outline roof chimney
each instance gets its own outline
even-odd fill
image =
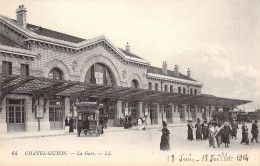
[[[187,71],[187,75],[190,79],[190,72],[191,74],[189,67]]]
[[[162,64],[162,70],[163,74],[167,74],[167,64],[165,60]]]
[[[24,9],[24,5],[23,5],[19,6],[20,7],[16,10],[17,16],[17,24],[25,28],[26,28],[26,13],[27,11],[25,7]]]
[[[175,65],[174,68],[174,75],[177,77],[179,77],[179,69],[178,65]]]
[[[127,41],[126,47],[126,51],[130,52],[130,46],[128,42]]]

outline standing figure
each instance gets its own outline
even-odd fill
[[[225,143],[225,147],[229,147],[230,141],[230,136],[231,128],[229,124],[230,123],[225,123],[224,126],[223,133],[222,138],[223,136],[223,143]]]
[[[246,143],[248,146],[249,142],[248,133],[248,128],[245,123],[246,122],[242,122],[242,128],[241,126],[242,132],[242,137],[241,144],[244,143]]]
[[[142,130],[142,122],[141,118],[138,118],[138,130]]]
[[[68,117],[66,115],[65,120],[65,128],[64,128],[66,132],[68,132],[69,124]]]
[[[215,148],[215,129],[213,124],[212,122],[209,126],[209,147],[213,146],[211,147]]]
[[[201,141],[202,139],[202,132],[201,127],[200,120],[198,117],[197,122],[195,125],[196,131],[196,140],[200,139]]]
[[[216,134],[215,138],[216,136],[216,141],[219,148],[222,143],[222,140],[223,126],[222,127],[220,123],[218,123],[215,128]]]
[[[188,124],[187,125],[188,129],[187,133],[188,131],[188,135],[187,139],[191,141],[193,140],[193,126],[191,122],[193,121],[189,120],[188,119]]]
[[[237,133],[238,125],[235,120],[234,122],[233,120],[232,126],[231,124],[232,128],[232,138],[238,139],[237,138]]]
[[[203,124],[202,122],[202,130],[203,138],[205,141],[208,137],[208,126],[207,128],[208,124],[207,126],[207,120],[205,120]]]
[[[142,120],[142,130],[145,130],[146,124],[146,118],[145,117],[141,118]]]
[[[71,115],[69,122],[69,132],[74,132],[74,121]]]
[[[259,132],[257,124],[258,122],[256,119],[253,124],[252,122],[251,134],[252,132],[252,137],[251,141],[252,143],[255,138],[256,142],[257,144],[258,142],[258,134]]]
[[[108,118],[106,114],[105,116],[104,119],[105,123],[104,121],[105,125],[104,123],[105,127],[104,125],[105,129],[107,129]]]
[[[163,122],[163,126],[161,139],[160,146],[160,150],[166,151],[170,150],[170,146],[169,142],[170,140],[169,135],[170,133],[168,129],[167,128],[167,124],[164,120]]]

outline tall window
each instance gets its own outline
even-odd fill
[[[159,84],[155,83],[155,90],[158,91],[158,85]]]
[[[181,93],[181,87],[178,87],[178,93]]]
[[[165,85],[165,92],[168,92],[168,85]]]
[[[12,63],[11,62],[3,61],[2,64],[2,73],[8,74],[12,74]]]
[[[25,76],[29,76],[29,65],[27,64],[21,64],[20,71],[20,75]]]
[[[193,92],[193,89],[191,87],[190,89],[190,93],[192,96]]]
[[[102,64],[97,63],[93,65],[92,65],[88,71],[85,77],[85,82],[88,83],[104,85],[112,85],[114,84],[113,79],[112,73],[108,67]]]
[[[173,87],[174,86],[170,85],[170,92],[173,92]]]
[[[136,81],[135,79],[131,81],[131,88],[139,88],[139,83],[138,85],[137,79]]]
[[[152,90],[152,84],[153,83],[149,82],[149,90]]]
[[[63,80],[63,74],[61,70],[57,68],[55,68],[51,69],[51,71],[49,73],[48,77],[52,79]]]
[[[194,89],[194,94],[197,95],[197,89]]]
[[[183,92],[185,95],[186,91],[186,88],[184,86],[183,88]]]

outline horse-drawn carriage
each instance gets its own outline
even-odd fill
[[[76,103],[78,119],[77,127],[78,137],[80,137],[80,135],[82,132],[86,135],[88,134],[93,135],[94,133],[97,137],[101,134],[103,134],[103,128],[102,124],[99,123],[100,119],[98,107],[98,105],[94,103],[86,102],[82,102],[80,103]]]

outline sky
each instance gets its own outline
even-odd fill
[[[181,73],[186,74],[189,67],[191,71],[191,77],[202,83],[203,82],[202,93],[215,95],[221,97],[250,100],[254,102],[244,105],[246,111],[253,111],[260,106],[260,0],[166,0],[162,1],[154,0],[57,0],[0,0],[0,14],[7,16],[11,18],[16,18],[15,10],[22,4],[27,8],[27,22],[36,25],[83,38],[88,39],[101,35],[104,35],[118,47],[125,48],[126,41],[130,43],[132,52],[151,62],[151,65],[161,67],[163,62],[166,61],[169,69],[173,70],[175,64],[179,66]]]

